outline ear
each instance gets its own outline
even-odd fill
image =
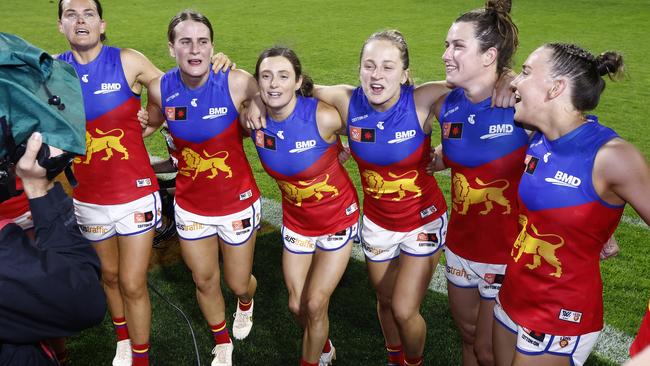
[[[495,47],[491,47],[486,50],[486,51],[482,53],[481,58],[482,58],[483,66],[487,67],[490,66],[496,62],[498,57],[498,51]]]
[[[304,77],[300,76],[296,83],[295,90],[296,91],[300,90],[301,87],[303,82],[303,78]]]
[[[172,42],[168,42],[168,47],[170,56],[173,58],[177,57],[176,56],[173,48],[173,44]]]
[[[400,84],[404,85],[409,80],[410,74],[410,69],[405,69],[407,70],[403,70],[402,73],[400,81]]]
[[[103,20],[100,20],[100,34],[104,34],[106,30],[106,24],[105,20],[101,19]]]
[[[547,93],[548,99],[552,99],[556,98],[561,95],[568,85],[568,81],[564,78],[560,78],[560,79],[553,80],[553,84],[551,88],[549,89]]]

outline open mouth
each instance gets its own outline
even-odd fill
[[[373,93],[378,94],[379,94],[385,89],[382,85],[378,84],[370,84],[370,87]]]
[[[268,92],[267,95],[272,98],[276,98],[281,96],[283,94],[279,92]]]
[[[89,35],[89,31],[85,29],[77,29],[75,32],[76,35]]]
[[[201,64],[203,62],[199,59],[190,59],[188,62],[189,64],[193,66],[197,66]]]
[[[515,103],[517,103],[521,102],[521,96],[517,93],[515,92],[514,96],[515,98]]]

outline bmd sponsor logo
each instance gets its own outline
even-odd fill
[[[295,148],[288,151],[291,153],[299,153],[312,149],[316,147],[316,140],[307,140],[305,141],[296,141],[295,144]]]
[[[93,93],[97,95],[102,94],[107,94],[119,91],[121,90],[121,84],[119,83],[101,83],[100,87],[101,88]]]
[[[545,178],[545,181],[552,184],[572,188],[578,188],[581,183],[581,179],[567,173],[558,170],[553,178]]]
[[[488,129],[488,134],[482,135],[479,139],[492,139],[505,136],[511,135],[514,131],[513,125],[507,124],[498,124],[494,125],[490,125]]]
[[[212,107],[214,108],[209,108],[208,113],[208,114],[203,116],[202,119],[206,120],[207,119],[213,119],[221,117],[227,115],[228,111],[228,107]]]
[[[400,143],[411,139],[415,137],[416,135],[416,131],[414,130],[409,130],[407,131],[397,131],[395,134],[395,138],[393,139],[388,141],[389,144]]]

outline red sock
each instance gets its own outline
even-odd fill
[[[149,366],[149,342],[141,345],[132,345],[132,366]]]
[[[329,353],[331,350],[332,349],[331,344],[331,340],[328,338],[326,341],[324,346],[322,350],[322,353]]]
[[[210,325],[211,330],[216,344],[232,343],[231,342],[231,340],[229,336],[228,330],[226,326],[226,322],[225,320],[220,323],[215,325]]]
[[[303,359],[301,359],[300,364],[300,366],[318,366],[318,362],[314,363],[310,363],[306,361]]]
[[[238,300],[238,306],[241,311],[248,311],[251,307],[253,302],[252,298],[248,303],[245,303],[240,300]]]
[[[386,349],[388,354],[388,362],[394,364],[401,365],[403,362],[404,357],[401,345],[386,345]]]
[[[127,324],[125,317],[122,317],[118,318],[112,318],[113,323],[117,337],[117,342],[124,340],[129,339],[128,329]]]
[[[421,355],[420,357],[412,358],[405,358],[404,365],[407,366],[419,366],[423,365],[423,358]]]

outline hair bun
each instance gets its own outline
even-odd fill
[[[612,51],[607,51],[596,57],[596,64],[598,73],[602,76],[609,75],[613,79],[619,76],[623,73],[623,68],[624,64],[622,55],[616,52]]]
[[[488,10],[492,10],[501,13],[509,14],[511,10],[512,4],[511,0],[486,0],[485,9]]]

